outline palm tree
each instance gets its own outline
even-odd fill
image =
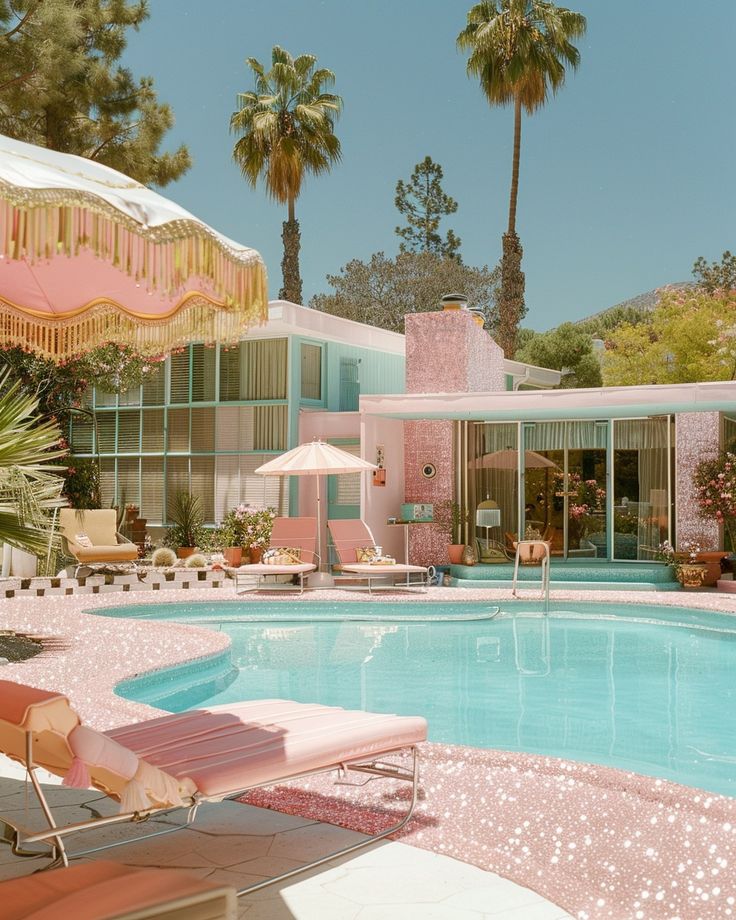
[[[564,85],[566,64],[575,69],[579,63],[580,53],[570,40],[584,36],[587,21],[583,15],[542,0],[484,0],[472,7],[467,16],[467,25],[457,38],[458,48],[470,52],[467,68],[468,74],[479,78],[483,90],[491,106],[514,104],[514,144],[508,227],[502,241],[502,274],[498,339],[508,358],[514,355],[518,325],[524,313],[524,276],[521,268],[522,250],[516,228],[522,108],[530,115],[546,102],[549,90],[555,93]]]
[[[295,202],[299,195],[305,173],[320,174],[328,171],[341,157],[340,143],[334,132],[334,123],[342,110],[342,98],[323,91],[325,85],[334,85],[335,75],[325,68],[315,69],[316,56],[305,54],[295,58],[276,45],[272,50],[272,67],[268,73],[258,60],[249,57],[247,63],[255,75],[255,91],[238,94],[239,110],[231,116],[230,130],[242,134],[234,146],[233,155],[247,181],[254,187],[259,176],[263,177],[268,192],[277,202],[288,205],[288,220],[283,223],[284,256],[282,262],[283,284],[279,297],[297,303],[302,303],[302,286],[299,268],[300,230],[295,215]]]
[[[67,452],[59,448],[61,433],[55,422],[41,419],[37,416],[38,400],[22,392],[20,382],[10,383],[9,371],[0,371],[0,542],[40,555],[47,551],[50,537],[49,512],[66,504],[61,495],[63,480],[61,474],[63,468],[50,462]]]

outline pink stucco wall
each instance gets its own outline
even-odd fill
[[[701,412],[697,413],[679,413],[676,417],[676,472],[675,493],[676,515],[676,544],[680,549],[686,541],[697,541],[705,552],[722,548],[720,530],[714,519],[700,516],[693,483],[693,472],[700,461],[710,456],[715,456],[719,451],[720,417],[719,412]]]
[[[468,311],[443,311],[434,313],[413,314],[406,317],[406,392],[411,393],[487,392],[506,389],[502,350],[484,329],[478,326]],[[404,422],[404,466],[405,500],[409,502],[430,502],[434,504],[453,499],[455,490],[454,445],[454,423],[450,421],[417,421]],[[410,561],[416,564],[447,563],[447,546],[450,536],[435,525],[410,528]],[[427,479],[420,472],[426,463],[433,463],[437,471],[435,478]]]

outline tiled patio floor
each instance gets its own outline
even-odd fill
[[[398,917],[455,920],[565,920],[571,915],[529,890],[490,873],[445,856],[390,841],[240,899],[238,916],[254,920],[393,920]],[[327,824],[231,802],[203,807],[194,826],[164,836],[119,847],[95,856],[135,865],[182,868],[201,878],[240,887],[271,877],[362,838],[360,834]],[[115,803],[97,793],[54,786],[46,787],[51,804],[69,821],[89,819],[91,809],[106,815],[115,811]],[[43,826],[38,808],[27,810],[24,784],[19,779],[0,778],[0,813],[32,827]],[[14,857],[7,846],[0,846],[0,880],[30,874],[45,862]],[[135,831],[127,826],[92,832],[74,844],[80,849],[134,836]],[[148,830],[164,829],[182,822],[173,815],[147,824]]]

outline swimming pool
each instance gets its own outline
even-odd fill
[[[736,618],[709,612],[654,606],[568,604],[544,617],[530,602],[504,603],[499,614],[479,603],[329,604],[310,602],[291,605],[280,602],[139,605],[105,611],[106,615],[170,619],[225,631],[232,637],[232,655],[139,678],[117,687],[122,696],[174,711],[244,699],[278,697],[380,711],[427,716],[431,741],[545,754],[613,766],[736,796]]]

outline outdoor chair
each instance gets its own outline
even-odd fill
[[[61,508],[59,518],[59,523],[63,552],[76,560],[75,577],[82,566],[94,568],[106,564],[128,564],[128,568],[138,557],[138,546],[117,532],[117,513],[115,509],[100,509],[78,510],[67,508]]]
[[[426,567],[396,562],[387,564],[379,557],[369,562],[358,562],[358,552],[368,551],[376,545],[375,539],[366,523],[360,519],[328,520],[328,526],[338,560],[333,569],[347,576],[359,576],[360,580],[367,582],[369,592],[373,590],[375,581],[386,583],[384,579],[399,575],[405,576],[405,582],[399,586],[392,582],[387,586],[393,588],[426,587],[428,580],[428,571]],[[411,575],[419,576],[416,581],[411,581]]]
[[[305,576],[316,570],[317,517],[300,517],[290,518],[283,517],[274,519],[269,549],[281,550],[281,557],[291,557],[293,561],[272,563],[264,562],[240,566],[235,575],[236,593],[240,590],[241,576],[256,576],[255,588],[250,582],[242,590],[288,590],[290,586],[278,583],[267,586],[262,581],[269,576],[294,576],[298,581],[298,591],[303,594]],[[297,549],[297,554],[288,552]]]
[[[17,855],[48,855],[67,866],[69,857],[83,854],[66,852],[67,837],[120,822],[139,822],[149,817],[183,808],[189,810],[183,828],[194,821],[199,805],[238,798],[251,789],[332,771],[405,781],[411,786],[407,811],[394,826],[303,866],[238,890],[238,895],[261,888],[363,847],[401,829],[409,819],[416,805],[418,780],[417,744],[427,739],[427,724],[423,718],[376,714],[284,700],[260,700],[175,713],[104,732],[85,727],[66,696],[8,681],[0,681],[0,752],[25,765],[48,826],[39,832],[22,827],[14,816],[1,818],[0,829]],[[64,778],[64,785],[98,789],[120,803],[120,814],[106,817],[92,811],[90,819],[72,825],[61,824],[48,801],[35,771],[38,766]],[[411,754],[410,766],[382,761],[384,757],[406,750]],[[43,853],[30,848],[43,843]]]
[[[71,918],[80,920],[175,920],[235,920],[237,908],[236,894],[233,888],[194,878],[181,870],[142,868],[104,861],[97,861],[18,878],[0,883],[0,900],[3,920],[50,920],[54,918]]]

